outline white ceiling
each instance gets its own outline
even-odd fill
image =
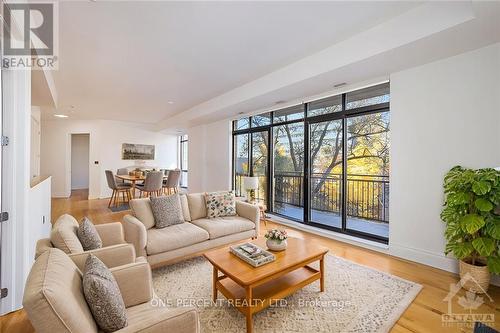
[[[59,70],[54,74],[59,97],[57,113],[68,112],[73,104],[75,112],[71,117],[85,119],[113,119],[153,124],[171,115],[176,114],[329,46],[369,28],[416,6],[414,2],[238,2],[110,2],[72,1],[59,3],[60,43]]]
[[[277,100],[292,102],[299,98],[331,90],[333,84],[341,82],[356,83],[387,75],[396,71],[500,41],[500,2],[420,3],[410,2],[111,2],[60,2],[60,69],[54,73],[58,97],[59,110],[44,109],[46,120],[53,113],[68,113],[74,119],[105,119],[130,121],[160,130],[182,129],[196,124],[272,107]]]

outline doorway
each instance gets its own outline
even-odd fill
[[[89,154],[90,134],[71,134],[71,193],[78,192],[88,192],[89,186]]]

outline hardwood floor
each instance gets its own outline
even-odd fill
[[[447,313],[449,304],[443,301],[449,291],[450,284],[458,281],[457,275],[420,264],[404,260],[380,253],[287,227],[286,228],[290,236],[301,238],[328,247],[331,253],[355,262],[364,265],[410,280],[423,285],[423,289],[395,325],[391,332],[401,333],[416,332],[472,332],[471,328],[459,326],[455,324],[448,328],[442,325],[441,315]],[[70,199],[52,199],[52,222],[61,214],[68,213],[74,215],[78,220],[87,215],[95,224],[119,221],[129,211],[113,213],[107,207],[108,201],[104,199],[100,200],[86,200],[86,191],[75,191]],[[26,333],[34,331],[28,320],[24,311],[20,310],[0,317],[0,332],[7,332]],[[485,302],[475,310],[470,310],[471,314],[494,314],[495,321],[489,325],[500,331],[500,288],[491,286],[488,293],[493,300],[489,301],[486,296],[481,296]],[[453,299],[452,308],[455,313],[462,313],[469,314],[469,310],[465,310],[458,304],[458,298],[466,294],[462,289],[457,296]],[[268,229],[280,226],[272,222],[268,222],[267,226],[261,225],[261,236]]]

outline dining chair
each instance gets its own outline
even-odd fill
[[[130,184],[117,184],[115,176],[111,170],[105,170],[106,177],[109,188],[113,190],[108,206],[109,208],[114,203],[115,206],[118,206],[120,199],[120,193],[122,194],[122,198],[124,203],[128,202],[131,198],[131,194],[130,190],[132,188]]]
[[[118,168],[116,174],[119,175],[128,175],[128,169],[126,168]],[[129,183],[124,180],[119,178],[115,178],[118,185],[119,184],[126,184]]]
[[[146,197],[153,195],[156,196],[161,195],[164,173],[161,171],[151,171],[146,174],[145,180],[143,184],[136,184],[136,188],[140,191],[140,195],[141,199],[143,191]]]
[[[168,176],[166,180],[163,183],[163,190],[165,194],[171,194],[173,190],[174,193],[178,193],[178,189],[181,171],[178,169],[174,169],[176,170],[171,170],[168,172]]]

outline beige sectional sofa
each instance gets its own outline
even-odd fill
[[[134,215],[126,215],[123,220],[126,241],[134,245],[137,256],[145,256],[150,264],[154,266],[173,262],[199,254],[205,250],[237,241],[257,237],[259,233],[260,214],[257,206],[236,200],[236,216],[232,216],[212,218],[207,218],[205,195],[201,193],[180,195],[183,214],[185,222],[160,229],[155,228],[155,221],[148,198],[130,200],[130,206]]]

